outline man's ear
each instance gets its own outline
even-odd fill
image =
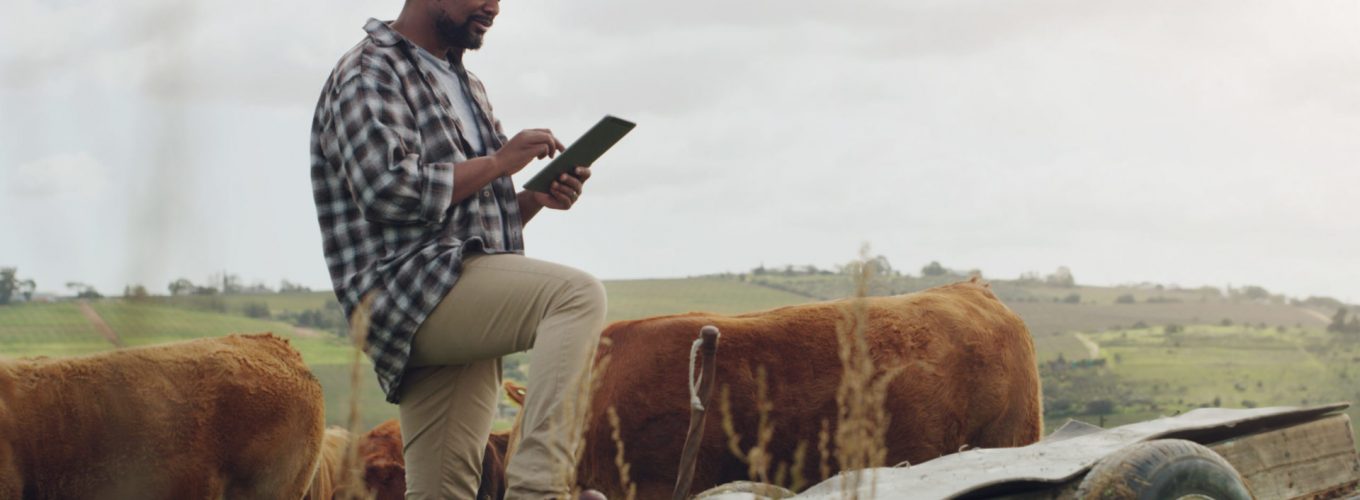
[[[527,391],[526,387],[515,382],[507,380],[503,382],[503,386],[509,398],[522,408],[523,408]]]

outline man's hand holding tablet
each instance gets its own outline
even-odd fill
[[[584,183],[591,175],[590,165],[635,127],[634,123],[611,116],[606,116],[569,147],[565,149],[547,129],[530,129],[517,134],[496,155],[503,155],[517,167],[505,173],[512,174],[519,171],[532,159],[550,157],[555,158],[524,185],[526,191],[521,193],[521,202],[527,196],[540,206],[561,210],[569,209],[578,198]]]
[[[611,116],[606,116],[564,151],[524,185],[525,189],[545,193],[550,190],[552,181],[556,179],[560,180],[562,174],[576,175],[574,167],[588,167],[630,131],[635,127],[634,123]]]

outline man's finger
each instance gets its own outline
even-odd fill
[[[592,173],[590,168],[586,167],[578,166],[575,170],[576,174],[576,178],[583,182],[587,180],[591,177]]]
[[[575,195],[575,191],[560,181],[552,183],[551,190],[554,195],[560,195],[569,198]]]
[[[564,184],[574,192],[579,192],[583,189],[582,180],[564,173],[560,182]]]

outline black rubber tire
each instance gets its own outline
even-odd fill
[[[1191,441],[1164,439],[1135,444],[1110,455],[1099,461],[1085,477],[1077,490],[1077,499],[1106,500],[1173,500],[1183,498],[1208,498],[1216,500],[1253,500],[1252,495],[1239,473],[1225,460],[1212,450]]]

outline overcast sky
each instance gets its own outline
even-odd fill
[[[606,279],[683,276],[788,264],[831,266],[853,259],[863,242],[912,273],[931,260],[1001,279],[1067,265],[1085,285],[1148,281],[1192,286],[1258,285],[1293,296],[1324,295],[1360,301],[1360,1],[986,0],[738,1],[506,0],[483,49],[468,56],[508,131],[547,126],[568,143],[606,113],[632,119],[639,127],[600,161],[577,209],[539,215],[525,231],[529,255],[577,266]],[[309,181],[309,131],[318,92],[338,57],[362,38],[366,18],[394,19],[402,1],[9,0],[0,27],[0,261],[37,281],[40,290],[64,292],[65,281],[91,282],[107,295],[138,282],[159,293],[177,276],[199,281],[222,270],[276,286],[280,278],[328,289]],[[516,180],[524,183],[542,164],[532,164]]]

